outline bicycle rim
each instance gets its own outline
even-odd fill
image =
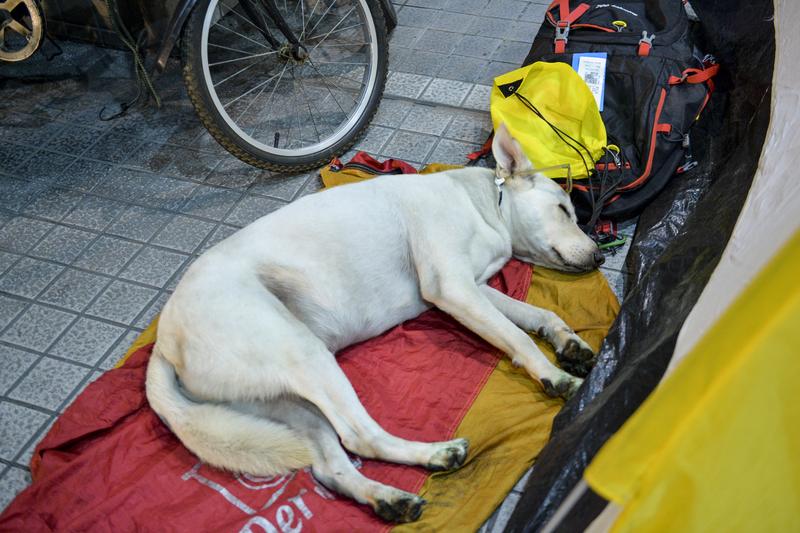
[[[201,61],[204,82],[216,111],[240,139],[257,149],[276,156],[300,157],[321,152],[337,144],[355,128],[365,112],[377,84],[378,72],[378,46],[377,31],[366,0],[322,0],[274,1],[276,6],[307,52],[307,60],[296,59],[282,34],[257,0],[210,0],[203,23],[201,41]],[[283,45],[276,47],[267,42],[269,37]]]

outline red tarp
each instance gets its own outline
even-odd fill
[[[70,406],[36,449],[31,467],[35,481],[0,516],[0,531],[254,531],[282,531],[319,530],[332,531],[379,530],[391,527],[375,517],[369,508],[333,495],[318,485],[306,470],[278,478],[256,478],[226,473],[204,466],[184,448],[147,405],[144,388],[145,371],[151,345],[136,352],[122,368],[111,370],[89,386]],[[342,351],[337,358],[370,414],[387,430],[404,438],[427,441],[449,440],[498,360],[499,353],[439,310],[432,310],[373,339]],[[428,475],[424,469],[365,460],[360,470],[368,477],[417,493]],[[524,299],[531,281],[531,267],[513,259],[490,283],[516,299]]]

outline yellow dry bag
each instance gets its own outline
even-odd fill
[[[491,115],[495,131],[503,122],[522,147],[536,169],[569,164],[573,179],[587,178],[587,169],[592,170],[592,160],[598,160],[603,154],[607,142],[606,131],[595,100],[588,86],[573,68],[563,63],[536,62],[530,65],[504,74],[495,78],[490,101]],[[545,173],[552,178],[565,177],[565,170],[553,170]]]

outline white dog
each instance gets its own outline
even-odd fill
[[[561,359],[581,363],[593,358],[592,350],[556,314],[515,300],[487,286],[487,280],[512,257],[565,271],[591,271],[603,261],[595,243],[580,231],[569,196],[551,180],[535,172],[519,145],[502,126],[496,133],[493,150],[499,169],[466,168],[429,175],[386,176],[313,194],[260,219],[209,250],[192,265],[165,306],[160,319],[156,343],[146,376],[148,402],[193,453],[210,465],[264,477],[311,465],[314,476],[327,487],[372,507],[383,519],[400,522],[418,519],[425,501],[417,496],[363,477],[353,466],[342,446],[361,456],[445,471],[463,465],[469,444],[463,439],[432,443],[407,441],[387,433],[368,414],[335,359],[336,350],[377,335],[436,306],[509,356],[552,395],[571,396],[582,381],[552,365],[523,330],[534,331],[554,345]]]

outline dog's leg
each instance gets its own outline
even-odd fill
[[[310,401],[318,407],[333,426],[347,449],[361,456],[405,464],[418,464],[437,471],[459,468],[465,461],[469,442],[462,438],[443,442],[427,443],[405,440],[390,434],[371,418],[361,403],[351,384],[331,353],[326,352],[312,356],[306,361],[309,371],[300,371],[293,386],[295,394]]]
[[[585,377],[591,369],[594,363],[594,353],[589,345],[578,336],[560,317],[551,311],[533,306],[529,304],[514,299],[486,285],[480,287],[482,291],[496,308],[519,327],[526,331],[534,332],[552,344],[555,349],[559,364],[566,370],[575,375]]]
[[[368,505],[383,519],[393,522],[408,522],[417,520],[421,515],[425,500],[418,496],[388,485],[383,484],[363,476],[353,464],[342,447],[335,431],[328,421],[316,407],[305,401],[297,399],[285,399],[278,402],[269,402],[266,415],[282,422],[304,436],[313,446],[312,473],[317,480],[331,490],[354,499],[360,503]]]
[[[511,357],[514,364],[524,367],[532,377],[541,382],[546,392],[552,396],[572,397],[583,381],[554,366],[544,355],[529,336],[519,328],[494,306],[485,293],[481,291],[469,275],[457,271],[438,274],[422,271],[420,277],[422,294],[425,299],[453,317],[466,327]]]

